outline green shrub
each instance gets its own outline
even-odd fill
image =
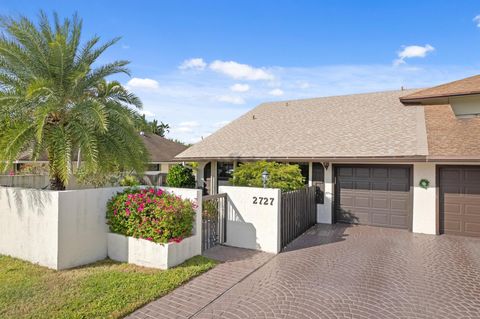
[[[262,174],[266,169],[269,175],[266,185],[269,188],[279,188],[283,191],[289,191],[299,189],[305,186],[304,182],[304,178],[298,165],[286,164],[274,162],[258,161],[260,162],[250,162],[241,164],[234,170],[232,178],[230,180],[231,184],[237,186],[263,187]]]
[[[193,226],[195,218],[195,204],[176,195],[165,192],[160,189],[151,188],[145,189],[138,189],[130,188],[114,196],[107,204],[107,222],[111,232],[133,237],[146,239],[157,243],[178,242],[187,237],[192,235]]]
[[[175,164],[177,165],[172,166],[169,171],[166,178],[166,182],[169,187],[188,188],[195,188],[196,184],[195,183],[195,178],[192,169],[188,167],[179,164]]]
[[[140,185],[140,182],[136,176],[132,175],[127,175],[121,179],[119,183],[121,187],[122,186],[129,186],[131,187]]]

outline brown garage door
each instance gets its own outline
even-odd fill
[[[440,233],[468,236],[480,236],[480,166],[468,166],[460,167],[446,166],[439,168]]]
[[[401,228],[408,229],[411,223],[412,200],[410,171],[410,167],[402,166],[368,165],[362,166],[335,166],[335,173],[336,178],[335,191],[335,218],[337,222],[355,223],[378,226]]]

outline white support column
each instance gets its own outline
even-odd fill
[[[208,162],[199,162],[196,171],[196,181],[197,187],[202,187],[202,189],[204,185],[203,184],[205,180],[204,171],[204,169],[206,165]]]
[[[309,164],[308,181],[308,186],[312,186],[313,184],[313,163],[311,162],[307,163]]]
[[[325,189],[324,198],[324,204],[317,204],[317,223],[329,224],[333,224],[333,214],[332,210],[333,196],[334,187],[333,180],[333,173],[332,164],[330,164],[327,169],[323,172],[325,173],[324,178]]]
[[[217,161],[212,161],[211,164],[211,176],[210,195],[213,195],[218,193],[218,188],[217,167]]]
[[[436,234],[437,230],[436,205],[436,165],[433,163],[414,163],[413,184],[413,210],[412,231],[416,233]],[[426,178],[430,182],[429,187],[425,189],[419,186],[419,181]]]

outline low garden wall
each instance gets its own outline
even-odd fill
[[[259,250],[272,253],[277,253],[281,250],[280,235],[280,217],[281,189],[276,189],[245,187],[223,186],[219,186],[219,193],[227,193],[227,238],[226,245],[231,246]]]
[[[4,187],[0,187],[0,254],[16,257],[54,269],[66,269],[86,264],[106,258],[108,254],[108,228],[105,217],[107,201],[116,193],[124,189],[120,187],[92,189],[55,191]],[[199,254],[201,253],[201,219],[201,190],[161,188],[184,198],[192,199],[199,202],[194,230],[194,239],[197,245],[192,245],[192,253]]]

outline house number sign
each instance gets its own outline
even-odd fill
[[[258,197],[254,196],[253,199],[253,204],[256,205],[269,205],[273,206],[274,200],[274,198],[262,197]]]

